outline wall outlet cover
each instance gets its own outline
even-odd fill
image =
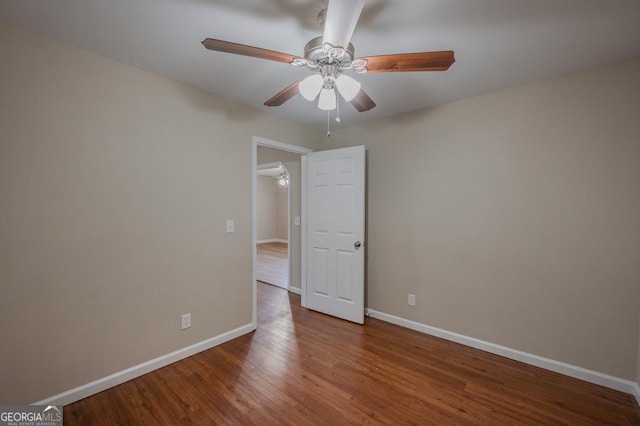
[[[416,302],[416,298],[414,294],[408,294],[408,305],[411,306],[415,306]]]
[[[189,313],[181,315],[181,329],[183,330],[187,329],[191,327],[191,313]]]

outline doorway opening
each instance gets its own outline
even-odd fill
[[[305,195],[303,187],[303,159],[310,149],[257,137],[254,136],[252,150],[253,190],[253,304],[252,319],[253,327],[257,328],[257,281],[260,280],[286,289],[291,292],[301,294],[304,261],[302,250],[302,243],[304,239],[304,226],[303,199]],[[269,201],[269,190],[273,194]]]
[[[292,205],[291,187],[294,179],[286,164],[281,161],[266,163],[261,162],[265,157],[269,158],[275,156],[289,158],[289,164],[295,165],[300,162],[299,155],[295,154],[272,152],[273,148],[258,147],[258,157],[256,188],[256,232],[257,236],[256,279],[261,282],[283,288],[288,290],[290,286],[290,265],[291,253],[289,249],[290,244],[291,226],[290,222],[292,214],[300,213],[298,207]],[[299,225],[299,215],[294,218]]]

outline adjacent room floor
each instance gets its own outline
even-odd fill
[[[256,280],[284,288],[288,288],[288,272],[289,268],[288,261],[288,247],[287,243],[275,242],[263,243],[257,244]]]
[[[134,424],[165,425],[192,424],[318,425],[336,424],[476,424],[480,425],[549,424],[640,424],[640,410],[632,396],[369,318],[361,326],[301,308],[300,297],[276,287],[258,283],[258,327],[256,331],[65,407],[64,411],[65,425]]]

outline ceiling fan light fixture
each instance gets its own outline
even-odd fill
[[[354,99],[359,92],[361,88],[361,83],[349,76],[342,74],[336,78],[335,83],[337,88],[339,92],[345,100],[345,101],[349,102]]]
[[[317,104],[320,109],[327,111],[338,109],[336,120],[339,122],[339,97],[343,98],[359,112],[369,111],[377,105],[361,87],[361,83],[350,77],[341,74],[345,71],[353,71],[357,73],[373,73],[431,71],[445,71],[455,62],[454,51],[439,51],[389,54],[357,58],[351,40],[356,25],[362,12],[365,0],[321,0],[326,6],[318,15],[318,21],[324,25],[323,35],[309,40],[304,47],[304,53],[302,57],[280,52],[218,39],[206,38],[202,43],[208,50],[258,58],[307,68],[313,74],[301,81],[295,81],[266,101],[264,105],[270,107],[280,106],[299,94],[309,101],[319,100]]]
[[[288,186],[289,182],[289,178],[287,174],[283,171],[277,178],[277,181],[279,185],[284,187]]]
[[[332,110],[336,108],[337,104],[336,94],[334,89],[323,88],[320,93],[318,105],[319,109],[328,111]]]
[[[324,79],[318,74],[314,74],[303,79],[299,84],[298,87],[300,93],[305,99],[309,101],[313,101],[317,97],[320,92],[322,88],[324,83]]]

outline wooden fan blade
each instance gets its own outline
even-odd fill
[[[270,107],[276,106],[280,106],[281,105],[299,93],[298,86],[299,82],[295,82],[290,85],[275,95],[263,104]]]
[[[206,48],[210,50],[242,55],[286,63],[291,63],[296,57],[288,54],[246,45],[225,41],[216,39],[206,38],[202,43]]]
[[[361,89],[355,97],[349,102],[360,112],[364,112],[370,110],[376,106],[375,102],[367,95],[365,91]]]
[[[384,55],[367,57],[367,68],[369,73],[382,72],[396,72],[419,71],[442,71],[446,70],[455,62],[454,51],[440,51],[438,52],[431,52],[413,53]]]

